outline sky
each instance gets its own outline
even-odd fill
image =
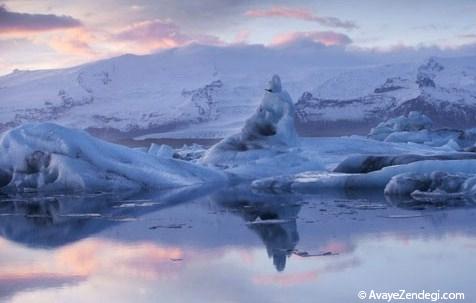
[[[453,52],[457,53],[462,50],[469,52],[476,50],[476,0],[390,0],[329,1],[313,0],[272,1],[266,0],[203,0],[199,1],[177,0],[91,0],[73,1],[51,0],[0,0],[0,75],[8,73],[15,69],[37,69],[65,67],[128,53],[147,54],[170,48],[186,46],[195,43],[227,47],[235,45],[260,44],[269,47],[278,47],[304,41],[330,46],[340,46],[350,52],[391,52],[427,50]]]

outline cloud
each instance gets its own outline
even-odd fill
[[[70,16],[59,16],[51,14],[34,14],[14,12],[7,10],[6,6],[0,5],[0,35],[4,34],[6,35],[30,33],[42,32],[63,29],[79,27],[82,25],[80,21]]]
[[[46,258],[46,255],[41,255],[36,259],[28,259],[11,264],[7,262],[0,264],[0,281],[7,282],[21,278],[34,280],[38,277],[56,277],[79,278],[85,279],[93,275],[106,272],[111,275],[134,277],[156,278],[170,273],[167,269],[174,265],[170,260],[183,258],[185,253],[178,247],[161,246],[148,242],[141,242],[130,244],[98,239],[88,239],[65,247],[60,248]],[[16,246],[7,244],[7,252],[16,252],[18,248]]]
[[[179,26],[172,22],[168,21],[163,21],[159,19],[154,19],[136,23],[129,26],[112,35],[111,40],[116,43],[125,43],[118,47],[131,49],[141,53],[148,52],[159,49],[183,46],[194,42],[212,45],[220,45],[224,43],[216,37],[209,35],[189,35],[182,32]]]
[[[331,17],[319,16],[312,13],[308,10],[303,8],[295,8],[283,6],[274,6],[268,9],[257,9],[249,10],[245,12],[245,16],[252,17],[279,17],[286,18],[309,21],[318,23],[323,26],[338,28],[351,29],[357,28],[357,26],[354,22],[350,21],[345,21],[335,17]]]
[[[326,46],[346,45],[352,43],[352,40],[346,35],[341,33],[330,31],[313,31],[311,32],[292,32],[281,34],[273,38],[271,44],[273,46],[278,46],[285,45],[294,44],[301,41],[309,41],[322,44]]]
[[[176,24],[169,22],[165,22],[158,19],[135,23],[129,26],[114,35],[115,39],[127,41],[146,42],[155,42],[156,44],[168,47],[172,47],[184,44],[188,40],[186,36],[180,32],[179,28]]]
[[[71,55],[79,57],[93,58],[99,55],[91,48],[90,44],[95,41],[95,37],[90,33],[84,29],[80,28],[78,29],[74,29],[62,32],[60,35],[54,35],[48,38],[47,45],[52,48],[58,53]]]

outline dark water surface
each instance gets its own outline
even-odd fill
[[[476,302],[475,274],[476,266],[476,209],[469,203],[458,203],[448,206],[409,205],[403,201],[389,201],[377,194],[356,194],[332,193],[316,195],[302,195],[255,193],[245,187],[222,189],[196,188],[150,193],[112,195],[42,196],[32,195],[0,196],[0,301],[11,302],[299,302],[378,302],[361,300],[356,296],[359,291],[390,291],[465,292],[465,302]]]

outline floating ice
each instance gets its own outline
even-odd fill
[[[472,174],[458,173],[449,173],[441,171],[436,171],[431,173],[405,173],[393,176],[386,186],[384,191],[386,195],[409,196],[418,201],[439,201],[467,197],[474,197],[476,194],[476,175]]]
[[[423,114],[418,112],[412,111],[406,116],[400,116],[381,123],[371,130],[368,136],[373,139],[387,142],[404,143],[410,142],[415,143],[424,144],[432,146],[442,146],[449,150],[454,150],[458,151],[462,149],[475,144],[476,140],[476,129],[471,129],[465,130],[444,128],[440,129],[432,129],[432,120]]]
[[[454,153],[430,155],[407,154],[397,155],[357,155],[348,157],[337,166],[334,170],[334,172],[347,173],[367,173],[373,171],[379,170],[385,167],[406,164],[420,161],[433,160],[459,160],[472,159],[476,160],[476,153],[466,152],[468,153]]]
[[[389,182],[393,177],[403,173],[414,173],[425,174],[432,173],[436,171],[443,171],[449,173],[453,173],[476,174],[476,169],[475,160],[452,160],[448,161],[434,160],[425,160],[402,165],[389,166],[379,170],[366,173],[357,173],[353,174],[345,173],[334,173],[314,171],[304,172],[293,175],[266,178],[255,180],[252,184],[254,188],[260,189],[264,189],[311,192],[325,189],[340,190],[344,189],[349,190],[355,190],[384,189]]]
[[[411,111],[407,116],[400,116],[383,122],[379,124],[374,128],[372,128],[368,136],[377,140],[384,140],[393,133],[398,132],[412,132],[431,129],[433,124],[430,118],[425,115],[415,111]]]
[[[157,189],[191,185],[206,182],[216,182],[224,179],[223,175],[215,170],[198,166],[184,161],[161,158],[122,146],[106,142],[95,138],[83,131],[71,129],[48,123],[41,124],[27,124],[4,133],[0,138],[0,185],[4,191],[25,191],[30,190],[53,191],[112,191],[130,189]]]

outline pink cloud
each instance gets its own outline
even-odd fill
[[[172,22],[164,21],[157,19],[153,19],[133,24],[112,35],[111,40],[113,43],[117,43],[119,47],[132,49],[142,53],[159,49],[183,46],[194,42],[206,44],[220,44],[224,43],[216,37],[209,35],[189,35],[182,32],[179,26]]]
[[[352,251],[353,251],[354,247],[348,243],[346,242],[334,241],[332,241],[328,243],[319,250],[324,251],[329,251],[333,253],[340,254],[348,253]]]
[[[180,248],[175,247],[161,246],[148,242],[129,244],[97,239],[88,239],[60,249],[47,257],[20,261],[11,263],[0,264],[0,282],[14,281],[17,279],[34,280],[38,277],[60,277],[85,279],[93,275],[104,273],[111,275],[154,279],[175,274],[170,270],[174,268],[172,260],[184,258],[184,254]],[[14,251],[19,248],[13,246],[6,248]]]
[[[175,47],[184,44],[188,41],[188,37],[180,32],[179,28],[176,24],[169,22],[165,22],[158,19],[140,22],[130,25],[114,35],[114,38],[118,40],[139,42],[144,43],[153,43],[159,46],[168,47]]]
[[[78,28],[80,29],[75,29],[64,31],[61,34],[50,36],[45,43],[59,53],[71,55],[79,57],[84,57],[90,59],[97,57],[99,55],[92,49],[91,44],[97,41],[94,35],[82,28]]]
[[[184,254],[180,248],[174,247],[163,247],[148,242],[140,243],[136,243],[132,245],[103,240],[99,240],[91,239],[65,248],[57,252],[55,256],[55,266],[63,271],[67,270],[81,276],[90,276],[98,273],[105,272],[111,275],[156,279],[171,274],[170,268],[172,259],[182,259]]]
[[[271,45],[277,46],[291,44],[300,41],[310,41],[320,43],[326,46],[343,45],[351,44],[352,40],[348,36],[344,34],[331,31],[314,31],[312,32],[293,32],[281,34],[273,38]]]
[[[341,28],[350,29],[354,29],[358,27],[354,22],[350,21],[345,21],[335,17],[331,17],[319,16],[312,13],[308,10],[303,8],[295,8],[283,6],[274,6],[268,9],[259,9],[249,10],[245,12],[245,16],[252,17],[279,17],[286,18],[316,22],[323,26]]]

